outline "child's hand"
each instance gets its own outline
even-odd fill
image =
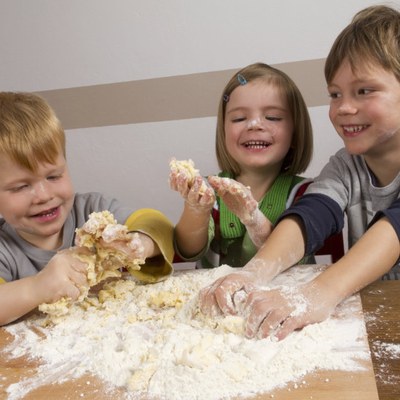
[[[334,294],[324,290],[312,281],[300,287],[294,288],[267,290],[256,290],[250,293],[245,304],[245,308],[248,314],[245,331],[247,337],[251,338],[254,337],[264,338],[270,336],[280,340],[284,339],[288,334],[309,324],[320,322],[329,317],[334,310],[338,302]]]
[[[88,249],[74,247],[73,248],[60,251],[51,259],[44,269],[37,274],[34,278],[36,282],[37,290],[38,295],[42,297],[37,303],[52,303],[64,297],[70,298],[75,301],[81,293],[80,288],[87,285],[87,278],[86,276],[87,264],[75,256],[77,253],[88,254]]]
[[[207,315],[229,314],[234,315],[238,313],[238,308],[240,305],[235,302],[237,292],[247,293],[254,289],[255,285],[254,280],[255,274],[242,270],[237,272],[230,274],[220,278],[210,285],[200,290],[199,297],[201,311]]]
[[[215,176],[212,176],[207,179],[211,185],[222,199],[231,212],[235,214],[246,227],[248,233],[252,241],[257,248],[260,248],[272,231],[272,224],[258,207],[258,203],[253,197],[250,189],[242,184],[230,178],[223,178]]]
[[[152,256],[154,253],[155,244],[151,238],[144,234],[137,232],[130,232],[125,235],[124,239],[105,240],[102,237],[100,240],[101,248],[111,250],[124,254],[128,259],[135,260],[140,260],[143,262],[148,257]]]
[[[251,223],[254,219],[254,215],[258,209],[258,203],[253,197],[250,189],[242,184],[233,179],[214,176],[209,176],[208,181],[217,193],[222,199],[231,212],[237,216],[244,225]]]
[[[208,186],[200,175],[190,179],[187,175],[176,170],[171,170],[169,180],[171,189],[178,191],[186,203],[190,208],[211,211],[212,208],[215,202],[215,194],[212,188]]]

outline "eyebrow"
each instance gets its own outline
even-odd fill
[[[290,111],[286,108],[277,106],[266,106],[268,107],[263,107],[263,110],[268,111],[277,111],[286,112]],[[245,111],[249,109],[249,107],[243,106],[239,106],[226,111],[226,114],[229,114],[238,111]]]

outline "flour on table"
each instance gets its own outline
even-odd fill
[[[248,339],[243,336],[243,319],[239,316],[207,318],[198,311],[198,293],[201,288],[234,270],[226,265],[214,269],[176,273],[167,280],[152,285],[143,285],[131,279],[107,283],[97,297],[89,297],[82,303],[73,304],[68,314],[64,316],[53,326],[41,327],[43,321],[40,317],[11,325],[6,328],[17,339],[6,349],[9,358],[25,355],[42,360],[36,376],[8,386],[8,400],[21,399],[30,390],[44,383],[39,378],[45,376],[47,383],[70,378],[79,377],[88,373],[98,377],[110,387],[125,387],[125,399],[137,399],[142,393],[148,399],[179,400],[214,400],[240,396],[250,397],[258,393],[266,393],[290,383],[301,382],[306,374],[319,369],[355,371],[363,369],[361,361],[370,357],[363,341],[365,327],[360,314],[356,315],[358,297],[353,296],[339,306],[335,315],[321,323],[310,325],[289,335],[285,340],[278,342],[272,338]],[[314,266],[302,266],[293,268],[277,277],[269,287],[292,287],[312,279],[320,270]]]

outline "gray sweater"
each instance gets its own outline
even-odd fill
[[[345,149],[341,149],[331,158],[320,174],[308,188],[304,196],[283,214],[280,219],[293,214],[299,215],[304,224],[307,236],[306,253],[309,254],[319,248],[327,237],[342,230],[344,225],[344,213],[347,217],[349,246],[351,247],[366,231],[370,225],[383,216],[388,218],[400,239],[400,174],[388,185],[384,187],[379,187],[374,184],[375,180],[373,175],[369,170],[362,156],[352,156]],[[386,278],[400,279],[398,264]]]

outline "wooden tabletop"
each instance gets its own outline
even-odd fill
[[[303,400],[307,399],[330,400],[334,398],[350,400],[357,399],[377,400],[379,395],[379,400],[400,400],[400,359],[398,354],[390,353],[390,345],[398,346],[400,342],[400,281],[386,281],[372,284],[361,292],[361,297],[368,336],[368,340],[372,355],[372,364],[370,360],[366,371],[356,374],[337,371],[335,373],[322,371],[307,377],[305,385],[293,386],[288,387],[270,394],[255,397],[254,399],[266,400],[272,398],[276,400]],[[41,387],[27,394],[23,399],[36,400],[46,398],[52,398],[72,400],[81,398],[101,400],[122,398],[120,392],[107,393],[102,390],[102,383],[93,377],[84,377],[74,381],[56,385],[52,384]],[[6,399],[6,389],[8,385],[30,375],[35,374],[35,363],[18,360],[7,360],[0,356],[0,399]],[[4,329],[0,328],[0,350],[13,339]]]
[[[400,356],[399,352],[400,342],[400,281],[377,281],[361,291],[361,296],[368,336],[376,382],[380,400],[400,400]],[[390,351],[394,348],[398,351]]]

